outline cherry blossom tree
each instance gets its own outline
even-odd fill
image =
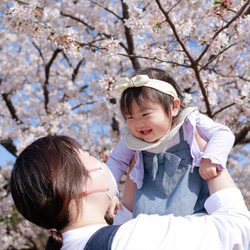
[[[197,106],[201,112],[215,120],[230,127],[235,135],[235,144],[229,158],[228,165],[235,180],[243,192],[246,201],[250,208],[250,164],[246,161],[240,164],[241,157],[249,158],[249,152],[245,146],[249,146],[250,114],[249,104],[250,90],[250,0],[216,0],[212,1],[202,0],[115,0],[111,1],[77,0],[60,0],[14,1],[1,0],[0,59],[1,70],[0,77],[0,143],[14,156],[35,139],[48,134],[66,134],[78,139],[85,149],[104,160],[123,135],[124,122],[118,108],[117,96],[113,89],[121,77],[130,76],[132,72],[143,67],[156,67],[170,71],[173,75],[185,94],[186,104]],[[43,235],[42,231],[22,219],[13,206],[9,190],[9,180],[11,164],[0,169],[0,217],[2,246],[16,248],[25,245],[38,250],[37,235]]]

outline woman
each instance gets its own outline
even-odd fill
[[[48,136],[39,139],[26,148],[18,157],[13,168],[11,178],[11,192],[17,208],[24,217],[37,225],[49,230],[49,237],[46,249],[151,249],[224,249],[247,249],[250,238],[250,214],[246,207],[240,192],[236,187],[226,169],[217,177],[208,181],[210,195],[205,205],[207,210],[210,215],[198,216],[174,217],[173,215],[162,216],[154,215],[140,215],[136,218],[125,223],[119,227],[113,226],[108,226],[104,218],[105,213],[117,191],[116,183],[107,166],[85,152],[74,139],[64,136]]]

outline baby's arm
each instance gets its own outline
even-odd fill
[[[198,112],[191,113],[190,120],[195,119],[195,138],[202,154],[202,160],[199,165],[200,165],[200,172],[201,176],[205,179],[209,179],[215,177],[221,171],[226,168],[226,164],[228,157],[228,155],[233,146],[234,142],[234,136],[230,129],[224,125],[215,122],[210,118]],[[199,141],[199,137],[200,137],[207,141],[206,146]],[[207,166],[208,160],[213,164],[209,167]],[[205,162],[204,159],[208,159]]]
[[[131,150],[126,147],[123,140],[115,147],[115,148],[112,153],[109,157],[107,163],[107,164],[115,178],[118,186],[119,186],[119,183],[122,176],[126,171],[135,152]],[[111,218],[114,218],[116,213],[118,209],[122,211],[122,207],[121,205],[118,197],[115,197],[111,202],[111,203],[108,209],[108,213]]]
[[[114,149],[111,154],[108,158],[107,163],[106,163],[111,171],[116,181],[118,186],[121,178],[123,175],[127,170],[129,166],[130,162],[133,157],[135,153],[134,151],[126,147],[126,146],[123,139]]]
[[[128,170],[127,177],[124,189],[122,201],[123,206],[131,212],[133,211],[134,201],[135,190],[136,186],[135,182],[132,181],[129,176],[130,173],[134,167],[136,160],[135,162],[135,157],[133,157],[130,163]],[[121,211],[123,211],[123,209],[118,197],[115,197],[111,202],[111,203],[108,209],[108,213],[111,218],[114,218],[116,213],[118,209]]]
[[[133,218],[133,214],[134,198],[136,185],[134,181],[130,178],[130,173],[133,169],[135,164],[135,157],[133,157],[130,164],[128,171],[127,177],[124,189],[122,201],[122,210],[118,211],[113,223],[115,225],[120,225],[132,219]]]
[[[200,164],[199,171],[199,172],[201,176],[204,180],[208,180],[213,178],[217,176],[218,172],[220,172],[220,170],[218,170],[217,165],[212,163],[210,159],[202,159]],[[207,142],[200,134],[198,130],[196,128],[195,130],[195,139],[199,148],[200,151],[203,152],[206,150]]]
[[[133,157],[130,163],[129,170],[128,168],[128,173],[125,185],[123,194],[122,203],[130,212],[133,212],[134,200],[134,198],[136,186],[135,182],[132,180],[131,180],[129,175],[133,168],[134,168],[135,162],[135,157]]]

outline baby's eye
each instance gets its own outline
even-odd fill
[[[150,114],[151,113],[146,113],[141,116],[146,116]]]
[[[134,119],[132,118],[134,117],[130,116],[125,119],[129,120]]]

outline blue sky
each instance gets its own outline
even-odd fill
[[[0,145],[0,167],[6,165],[8,162],[13,161],[14,163],[15,157],[7,151],[4,147]]]

